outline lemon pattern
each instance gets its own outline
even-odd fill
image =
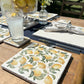
[[[15,70],[16,68],[17,72],[17,73],[21,74],[22,76],[22,74],[28,78],[37,83],[37,84],[54,84],[57,79],[58,76],[56,75],[61,71],[65,64],[67,59],[68,59],[69,56],[67,52],[61,51],[60,50],[49,47],[42,45],[40,45],[36,43],[33,43],[27,47],[14,56],[13,58],[6,63],[7,67],[13,70]],[[39,82],[40,80],[40,83]]]

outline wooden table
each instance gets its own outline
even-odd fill
[[[84,72],[83,67],[84,67],[84,63],[83,58],[84,60],[84,54],[80,54],[80,55],[75,53],[69,52],[72,53],[72,59],[71,59],[69,64],[66,69],[59,83],[60,84],[60,83],[65,84],[82,84],[82,81],[84,76]],[[21,50],[26,46],[29,44],[26,44],[20,48],[16,48],[12,46],[8,45],[4,43],[0,44],[0,65],[13,56]],[[13,75],[8,72],[7,72],[0,67],[0,84],[29,84],[29,83],[19,78],[14,75]],[[78,21],[78,19],[76,20],[76,18],[74,23],[73,19],[74,20],[73,18],[69,18],[61,17],[62,18],[71,20],[69,19],[71,19],[73,24],[75,23],[75,24],[79,26],[80,25],[84,27],[84,20],[79,19]],[[38,41],[31,40],[31,42],[36,42]],[[62,48],[57,47],[58,49],[62,49],[63,50]],[[76,23],[76,21],[79,22],[80,23]],[[43,44],[45,43],[37,42]]]
[[[62,84],[81,84],[83,79],[83,58],[84,58],[83,54],[81,54],[79,55],[71,52],[69,53],[72,53],[72,58],[69,64],[69,67],[68,65],[63,75],[61,80],[59,81],[62,82]],[[23,48],[28,45],[29,44],[27,44],[20,48],[16,48],[11,46],[4,43],[2,44],[0,44],[0,65],[3,63],[18,52]],[[29,84],[29,83],[11,74],[5,71],[0,67],[0,84]],[[31,40],[34,42],[37,42],[35,41]],[[41,44],[43,44],[42,42]]]

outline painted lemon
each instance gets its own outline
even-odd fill
[[[2,36],[0,33],[0,38]]]
[[[65,63],[64,59],[60,58],[58,60],[59,63],[64,64]]]
[[[25,69],[29,69],[33,68],[33,65],[31,64],[27,64],[22,67]]]
[[[9,36],[11,34],[8,32],[4,35]]]
[[[54,64],[53,63],[52,68],[56,69],[60,69],[61,67],[61,65],[59,64]]]
[[[37,69],[32,72],[34,72],[34,76],[41,76],[41,74],[42,74],[40,70]]]
[[[58,52],[55,50],[50,50],[50,52],[56,54]]]
[[[38,49],[41,51],[41,50],[45,50],[44,49],[39,47]]]
[[[34,54],[38,55],[40,53],[37,49]]]
[[[44,84],[53,84],[53,82],[52,78],[48,75],[44,80]]]
[[[31,50],[27,50],[28,55],[29,54],[33,54],[33,51]]]
[[[32,59],[33,57],[33,61],[39,61],[41,59],[39,57],[33,56]]]
[[[12,65],[17,65],[19,63],[15,60],[13,60],[11,64]]]
[[[24,57],[22,57],[19,62],[22,64],[26,63],[27,59]]]
[[[38,65],[39,68],[45,69],[46,67],[47,66],[43,63],[39,62]]]
[[[45,58],[49,60],[50,59],[52,59],[52,56],[48,55],[45,55]]]
[[[84,28],[82,30],[84,33]]]

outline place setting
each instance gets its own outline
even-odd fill
[[[41,29],[33,33],[33,36],[40,37],[42,38],[40,39],[45,39],[44,42],[47,40],[48,41],[52,41],[52,43],[56,44],[57,43],[58,44],[60,42],[66,46],[67,45],[73,46],[79,48],[84,48],[84,42],[83,44],[84,39],[83,41],[84,35],[84,27],[73,25],[72,26],[72,22],[69,20],[61,19],[57,21],[52,21],[48,26],[47,24],[44,28],[43,26],[43,29]]]

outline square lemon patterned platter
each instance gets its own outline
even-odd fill
[[[57,84],[63,72],[69,61],[71,57],[71,54],[67,52],[56,49],[46,46],[35,43],[33,43],[31,44],[22,50],[14,56],[4,63],[2,64],[2,68],[10,72],[11,72],[16,75],[26,80],[27,81],[29,81],[36,84]]]

